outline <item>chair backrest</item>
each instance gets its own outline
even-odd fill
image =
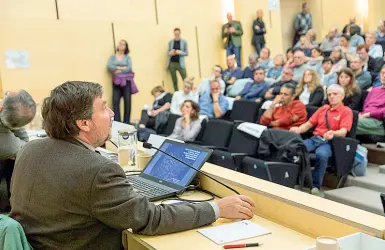
[[[256,123],[260,124],[260,121],[263,115],[266,110],[261,108],[260,108],[258,112],[258,115]]]
[[[201,122],[201,129],[199,133],[195,139],[195,141],[201,141],[203,137],[205,129],[206,129],[207,123],[207,119],[203,119]]]
[[[238,101],[234,101],[234,102],[231,114],[231,120],[234,121],[238,120],[248,122],[256,122],[258,115],[260,106],[261,108],[261,103],[253,102],[254,101],[240,100],[236,100]]]
[[[358,124],[359,112],[354,110],[353,111],[353,121],[351,130],[348,132],[346,136],[351,138],[355,138],[356,137],[356,133]]]
[[[169,118],[168,118],[166,126],[164,131],[163,134],[169,136],[167,135],[171,135],[174,129],[176,121],[180,116],[175,114],[170,113]]]
[[[228,151],[234,153],[244,153],[252,155],[256,155],[257,149],[259,143],[259,139],[249,134],[244,132],[237,129],[240,124],[238,124],[233,127],[232,135],[229,144]]]
[[[361,93],[360,109],[360,111],[363,111],[364,103],[369,92],[365,90],[362,90]]]
[[[242,163],[242,167],[245,174],[259,178],[267,181],[271,181],[271,177],[266,164],[265,166],[265,161],[247,156],[243,159]]]
[[[207,124],[202,138],[203,145],[207,145],[219,147],[228,147],[230,136],[231,138],[232,131],[234,124],[234,123],[229,121],[218,119],[210,119]]]

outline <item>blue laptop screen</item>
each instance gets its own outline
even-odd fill
[[[157,152],[148,164],[143,173],[162,180],[178,185],[182,186],[186,186],[194,175],[196,171],[173,159],[165,154],[161,152]],[[162,145],[160,149],[168,153],[186,163],[192,166],[196,169],[200,169],[204,162],[208,154],[208,152],[194,148],[189,147],[189,145],[185,144],[174,144],[174,143],[165,141]]]

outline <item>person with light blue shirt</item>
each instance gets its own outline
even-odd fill
[[[337,82],[337,73],[331,70],[333,66],[333,61],[329,58],[327,58],[322,61],[323,75],[321,82],[323,85],[327,87]]]
[[[222,78],[222,74],[223,70],[221,66],[219,65],[215,65],[212,69],[212,73],[210,77],[205,78],[201,80],[200,84],[198,86],[195,91],[200,96],[204,94],[205,93],[210,93],[210,81],[213,80],[217,80],[220,84],[221,89],[221,93],[224,94],[226,87],[226,85]]]
[[[212,80],[210,83],[210,93],[206,93],[200,97],[199,102],[200,110],[201,108],[200,113],[201,115],[205,115],[209,118],[219,118],[223,116],[227,111],[229,109],[229,105],[228,101],[225,96],[221,94],[221,90],[219,82],[216,80]]]
[[[280,77],[283,70],[284,60],[283,55],[281,54],[274,56],[274,67],[270,68],[267,72],[267,77],[268,79],[272,79],[275,81]]]
[[[241,99],[258,102],[261,102],[265,92],[267,91],[269,85],[264,81],[265,76],[265,72],[263,68],[257,68],[254,73],[254,82],[251,82],[247,83],[242,91],[235,99],[237,100],[241,100]]]
[[[351,37],[350,42],[350,46],[354,47],[358,47],[360,45],[365,44],[365,42],[362,36],[360,36],[360,28],[359,26],[354,24],[355,25],[351,25],[349,28],[350,31],[349,34]]]
[[[383,57],[384,55],[383,50],[381,45],[375,44],[376,42],[376,36],[375,32],[367,32],[365,36],[366,45],[367,45],[369,49],[369,53],[368,53],[372,58],[376,58]]]
[[[272,59],[270,57],[270,53],[271,53],[269,48],[265,47],[261,50],[260,55],[260,56],[258,60],[258,67],[264,68],[267,72],[270,68],[274,67],[274,63]]]

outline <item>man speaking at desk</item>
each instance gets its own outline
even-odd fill
[[[30,142],[20,153],[17,158],[12,182],[11,217],[20,222],[24,229],[30,244],[37,249],[121,249],[122,230],[130,228],[136,233],[152,235],[171,233],[190,229],[212,223],[219,217],[242,219],[252,218],[254,205],[251,199],[242,195],[229,196],[211,203],[206,202],[181,206],[163,205],[155,205],[142,196],[136,193],[125,178],[125,173],[119,165],[98,154],[94,149],[110,139],[111,122],[114,114],[102,98],[103,90],[99,84],[84,82],[67,82],[53,89],[50,96],[45,99],[42,107],[43,125],[49,138]]]

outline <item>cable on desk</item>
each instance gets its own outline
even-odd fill
[[[211,197],[207,199],[198,200],[188,199],[186,199],[179,196],[181,195],[176,194],[176,198],[169,198],[162,201],[161,204],[164,204],[165,201],[173,200],[177,201],[181,201],[191,203],[205,202],[212,201],[214,200],[216,195],[206,190],[201,189],[197,188],[195,189],[191,189],[194,190],[199,190],[197,191],[203,192],[210,195]],[[171,203],[170,205],[172,205]]]

